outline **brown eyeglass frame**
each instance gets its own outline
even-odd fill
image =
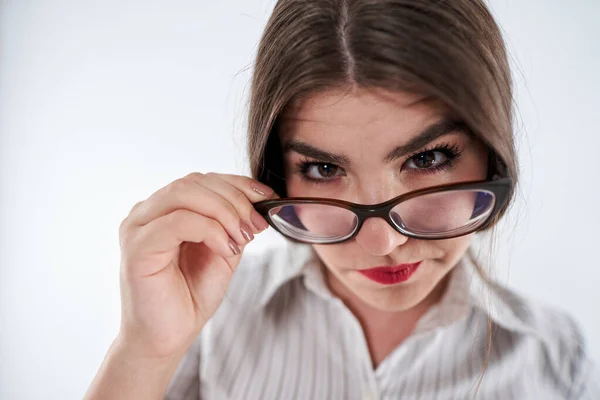
[[[486,229],[507,202],[512,185],[512,178],[501,178],[494,180],[487,180],[463,182],[451,184],[433,186],[406,193],[381,203],[373,205],[364,205],[335,199],[308,197],[296,197],[262,201],[254,204],[254,208],[261,214],[272,227],[289,239],[294,241],[315,244],[314,242],[306,241],[291,237],[278,228],[269,215],[269,211],[274,208],[294,204],[320,204],[334,206],[349,210],[357,216],[358,220],[357,225],[350,236],[321,244],[336,244],[350,240],[356,236],[367,218],[379,217],[385,220],[398,232],[407,237],[424,240],[438,240],[455,238]],[[478,190],[492,192],[495,198],[494,207],[482,224],[472,229],[454,234],[448,234],[436,236],[423,236],[402,230],[392,219],[390,212],[394,207],[403,202],[418,196],[435,193],[440,193],[460,190]]]

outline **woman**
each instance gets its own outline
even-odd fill
[[[511,203],[518,172],[512,130],[512,86],[503,39],[490,13],[481,0],[457,0],[450,2],[391,0],[282,0],[277,3],[261,40],[254,72],[249,123],[249,152],[253,178],[211,173],[193,173],[166,186],[133,208],[119,229],[122,249],[122,325],[88,394],[88,399],[209,399],[576,399],[593,398],[590,368],[579,329],[569,316],[536,304],[490,281],[469,251],[475,233],[492,229]],[[241,258],[244,246],[270,225],[291,240],[289,248]]]

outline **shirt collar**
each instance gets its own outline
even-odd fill
[[[487,284],[478,272],[473,262],[465,255],[451,272],[447,287],[439,302],[432,306],[424,316],[419,320],[414,333],[420,333],[449,325],[468,316],[473,310],[483,312],[487,315],[496,323],[507,329],[515,331],[524,331],[529,330],[513,312],[510,306],[501,295],[503,289],[496,283]],[[269,303],[276,293],[290,282],[297,279],[302,279],[306,289],[325,300],[331,300],[335,298],[327,286],[320,262],[311,245],[299,243],[289,242],[287,246],[287,251],[277,252],[267,275],[263,294],[260,300],[260,305],[265,306]]]
[[[266,267],[267,271],[265,279],[264,292],[260,299],[260,305],[264,307],[268,304],[278,291],[289,282],[306,274],[308,270],[315,269],[313,265],[316,259],[311,245],[292,242],[287,242],[287,245],[282,249],[273,249],[273,257],[269,261]]]

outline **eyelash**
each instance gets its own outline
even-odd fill
[[[450,169],[457,160],[461,155],[462,151],[457,144],[444,142],[433,146],[427,147],[412,154],[407,157],[407,161],[412,159],[418,155],[429,152],[440,152],[446,156],[447,160],[439,165],[436,165],[430,168],[420,169],[414,170],[414,173],[430,173],[432,174],[441,171]]]
[[[412,154],[407,157],[406,161],[410,160],[419,155],[429,152],[441,152],[447,159],[442,163],[429,168],[419,169],[412,169],[410,173],[417,173],[433,174],[441,171],[450,169],[456,161],[461,155],[462,151],[457,144],[445,143],[441,143],[434,146],[427,147]],[[322,179],[318,179],[308,176],[308,171],[311,167],[325,165],[341,168],[334,164],[328,163],[311,161],[307,158],[304,158],[296,164],[296,172],[300,174],[303,180],[316,184],[327,183],[332,181],[336,178]]]

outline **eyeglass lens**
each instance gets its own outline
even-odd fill
[[[473,230],[484,223],[494,207],[495,198],[492,192],[480,190],[459,190],[427,194],[412,198],[397,205],[390,211],[390,217],[393,222],[401,231],[423,237],[434,236],[453,235]],[[358,217],[350,210],[336,206],[316,203],[304,204],[300,203],[281,206],[270,210],[270,217],[274,224],[285,234],[293,238],[314,243],[324,243],[341,240],[353,234],[358,224]]]

